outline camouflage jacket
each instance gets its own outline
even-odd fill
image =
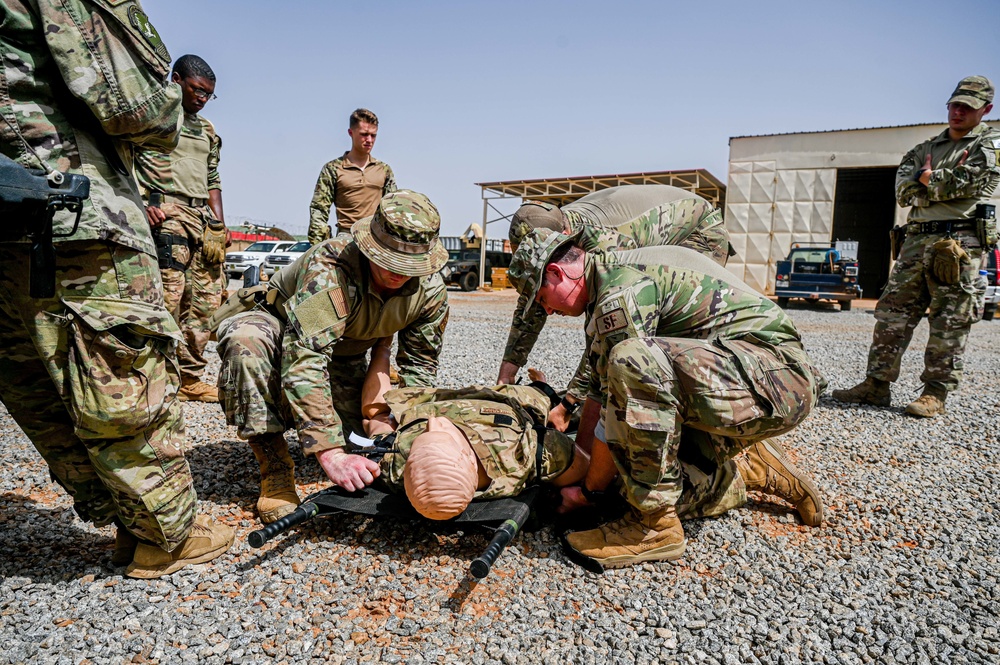
[[[310,219],[307,238],[314,246],[329,237],[329,222],[331,207],[336,206],[337,226],[346,231],[356,222],[373,214],[381,198],[397,189],[393,172],[389,165],[372,157],[363,170],[352,163],[346,156],[350,153],[346,152],[341,156],[327,163],[320,172],[310,206]]]
[[[449,314],[446,288],[439,274],[410,279],[397,294],[384,299],[371,288],[368,260],[349,236],[341,235],[312,248],[273,278],[271,287],[279,291],[280,313],[286,320],[282,343],[282,385],[299,429],[300,440],[311,452],[344,445],[341,423],[333,407],[328,365],[340,357],[362,355],[382,337],[397,335],[398,347],[396,359],[402,386],[431,386],[436,380],[439,358]]]
[[[197,114],[185,114],[177,148],[171,152],[143,148],[135,156],[135,174],[145,199],[148,200],[148,192],[153,191],[207,200],[210,189],[221,190],[221,181],[218,170],[222,142],[210,121]]]
[[[550,406],[549,398],[535,388],[518,385],[505,385],[488,388],[476,386],[462,389],[404,388],[387,392],[385,398],[398,425],[395,447],[400,451],[384,456],[380,463],[382,481],[393,491],[403,491],[403,471],[413,440],[426,430],[421,421],[432,416],[446,417],[464,433],[491,481],[488,487],[476,492],[475,499],[488,499],[515,496],[536,480],[543,482],[551,481],[569,468],[573,460],[574,440],[555,430],[546,430],[541,452],[538,448],[538,437],[532,422],[545,423]]]
[[[937,136],[916,146],[904,156],[896,173],[896,197],[901,207],[912,206],[908,216],[908,222],[965,219],[974,217],[975,205],[989,199],[1000,182],[1000,131],[981,122],[959,141],[950,141],[947,129]],[[926,188],[918,179],[928,154],[930,154],[932,171],[929,184]],[[967,150],[964,163],[958,164]]]
[[[714,227],[713,233],[705,235],[716,236],[717,242],[709,242],[705,249],[710,255],[721,257],[723,265],[728,255],[728,236],[720,212],[704,199],[679,188],[662,186],[654,190],[662,197],[670,196],[670,201],[690,201],[692,205],[666,208],[654,207],[635,218],[615,226],[588,221],[577,215],[567,215],[578,245],[589,253],[595,253],[655,246],[680,244],[700,230]],[[524,365],[547,319],[544,309],[535,302],[529,307],[524,295],[518,298],[504,354],[503,360],[520,366]],[[578,399],[584,398],[589,374],[587,361],[585,355],[568,387],[568,393]],[[662,214],[667,211],[692,214]]]
[[[585,274],[589,294],[588,333],[594,340],[589,354],[592,373],[589,397],[603,404],[606,399],[608,359],[611,349],[625,339],[637,337],[673,337],[712,341],[725,348],[725,341],[752,336],[755,341],[772,345],[791,344],[801,350],[800,337],[791,320],[782,309],[706,257],[682,247],[654,247],[643,249],[587,256]]]
[[[84,204],[79,230],[67,238],[55,238],[56,242],[102,239],[155,255],[151,234],[131,172],[134,146],[155,146],[169,151],[176,145],[181,113],[181,93],[179,85],[166,83],[170,57],[137,1],[81,0],[1,0],[4,13],[0,44],[0,113],[14,125],[0,122],[0,151],[28,168],[39,168],[36,158],[23,147],[21,136],[51,168],[85,175],[91,180],[90,197]],[[69,232],[75,215],[63,210],[55,214],[55,234]]]

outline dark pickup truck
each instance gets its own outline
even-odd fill
[[[821,300],[835,300],[839,303],[841,311],[849,311],[853,300],[862,296],[862,290],[858,282],[858,243],[854,241],[839,241],[830,246],[794,244],[786,259],[777,263],[775,287],[775,293],[778,305],[785,308],[791,298],[800,298],[815,302]]]

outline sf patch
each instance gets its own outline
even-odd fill
[[[626,314],[623,307],[619,306],[609,311],[603,312],[597,317],[595,321],[598,333],[603,336],[607,336],[617,331],[627,328],[629,324],[629,319]]]

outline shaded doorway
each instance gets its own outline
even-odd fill
[[[865,298],[878,298],[888,279],[891,259],[889,233],[894,223],[896,207],[894,190],[896,167],[838,169],[833,214],[832,240],[857,240],[859,244],[859,280]]]

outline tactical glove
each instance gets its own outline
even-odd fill
[[[951,285],[959,282],[962,270],[971,264],[968,254],[954,238],[943,238],[932,245],[931,265],[934,276],[943,284]]]
[[[209,264],[221,264],[225,259],[226,227],[222,222],[213,219],[207,223],[204,230],[202,239],[203,245],[202,249],[203,255]]]

